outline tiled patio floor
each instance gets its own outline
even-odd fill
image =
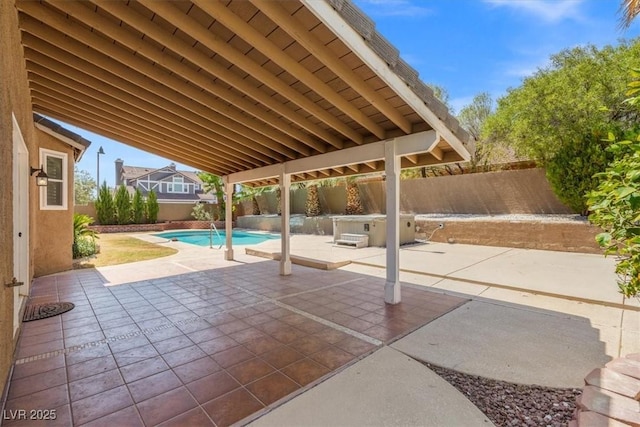
[[[5,412],[20,410],[56,410],[56,420],[42,423],[48,425],[136,426],[167,425],[230,425],[293,396],[385,343],[390,342],[462,304],[467,300],[407,286],[403,286],[403,303],[387,307],[383,301],[383,280],[344,271],[321,271],[295,266],[291,277],[278,276],[278,263],[266,261],[108,287],[97,270],[83,270],[35,279],[30,303],[69,301],[77,305],[73,310],[56,317],[24,323]],[[4,425],[38,425],[32,421],[4,420]]]

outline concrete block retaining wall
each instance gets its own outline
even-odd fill
[[[440,223],[444,223],[444,228],[435,232],[430,241],[492,246],[496,246],[572,252],[601,254],[602,250],[595,241],[595,237],[601,230],[585,221],[565,222],[519,221],[470,221],[450,220],[444,219],[416,220],[416,234],[419,239],[427,239]]]

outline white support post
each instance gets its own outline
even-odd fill
[[[233,208],[233,198],[234,184],[228,182],[228,179],[224,180],[225,203],[225,226],[226,244],[224,254],[224,259],[228,261],[233,261],[234,257],[232,245],[232,226],[233,214],[232,216]]]
[[[279,182],[281,197],[281,249],[280,272],[281,275],[290,275],[292,270],[291,266],[290,251],[290,191],[291,175],[286,173],[283,167],[279,177]]]
[[[385,302],[389,304],[398,304],[401,300],[401,287],[399,279],[399,256],[400,232],[399,228],[400,190],[400,158],[396,152],[396,145],[397,141],[395,139],[385,143],[385,162],[386,184],[386,271],[385,294]]]

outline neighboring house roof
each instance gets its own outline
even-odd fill
[[[197,172],[176,170],[172,165],[154,169],[136,166],[130,166],[122,165],[122,178],[125,180],[136,179],[159,172],[166,171],[166,176],[161,179],[175,175],[181,175],[198,184],[202,184],[202,180],[198,177]]]
[[[77,134],[42,116],[33,112],[33,119],[36,127],[46,133],[54,137],[64,143],[71,146],[74,150],[75,155],[74,157],[76,162],[80,161],[81,158],[85,151],[91,144],[91,142]]]
[[[216,198],[213,194],[205,193],[201,190],[197,190],[195,194],[193,193],[157,193],[158,201],[165,201],[178,202],[182,201],[187,202],[195,202],[199,201],[210,202],[215,202]],[[126,186],[128,192],[132,197],[135,193],[135,187],[131,185]],[[145,196],[147,195],[147,191],[141,188],[141,193]]]

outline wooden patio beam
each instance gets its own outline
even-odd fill
[[[268,17],[322,63],[361,95],[379,111],[387,117],[407,134],[412,133],[412,124],[390,104],[377,92],[345,65],[343,61],[326,48],[322,42],[302,25],[298,20],[293,17],[276,1],[250,0],[252,4]]]
[[[164,109],[173,102],[186,110],[180,113],[194,122],[256,152],[279,161],[289,158],[294,158],[294,151],[283,147],[282,145],[261,135],[257,141],[241,135],[230,129],[236,122],[213,114],[219,120],[227,120],[226,127],[211,121],[212,113],[211,108],[194,102],[191,98],[182,95],[181,86],[174,90],[169,89],[172,81],[182,83],[176,78],[164,73],[164,81],[155,81],[146,75],[155,73],[160,70],[143,60],[121,50],[111,43],[74,23],[53,13],[44,13],[41,8],[35,8],[36,17],[51,27],[41,25],[32,17],[25,15],[20,16],[21,27],[30,31],[23,35],[23,42],[29,41],[35,43],[30,33],[37,34],[48,43],[53,44],[113,75],[110,80],[116,79],[127,84],[117,83],[116,87],[126,87],[128,92],[135,96],[143,96],[140,88],[147,89],[146,99],[154,98],[154,105]],[[75,67],[74,61],[61,61],[68,62]],[[94,49],[86,47],[90,43]],[[132,69],[141,71],[132,73]],[[251,131],[256,137],[257,132]],[[250,150],[247,155],[252,155]]]
[[[126,93],[120,93],[117,87],[109,86],[100,81],[68,67],[50,58],[41,59],[37,57],[43,55],[29,50],[27,56],[27,70],[37,76],[39,79],[30,79],[37,83],[54,88],[47,81],[66,87],[65,91],[59,88],[59,92],[70,94],[72,90],[79,92],[78,99],[91,98],[97,103],[105,103],[111,106],[110,110],[125,112],[126,117],[135,117],[149,123],[148,128],[163,129],[165,133],[178,135],[181,140],[187,141],[190,147],[198,148],[203,140],[216,143],[216,139],[211,139],[209,132],[196,133],[190,128],[183,128],[177,131],[175,127],[167,127],[167,113],[160,110],[155,106],[144,102]],[[243,156],[240,151],[232,157],[225,156],[220,158],[224,161],[235,164],[239,167],[247,167],[256,166],[260,163],[247,156]],[[95,88],[107,89],[109,92],[100,92]],[[38,63],[33,62],[36,59]]]
[[[31,82],[32,89],[40,93],[45,94],[82,110],[101,116],[108,117],[114,121],[119,121],[124,124],[137,127],[140,134],[144,135],[148,138],[152,137],[159,141],[172,140],[181,142],[176,146],[186,149],[185,145],[189,141],[195,143],[188,150],[203,156],[207,156],[211,152],[216,150],[215,141],[200,140],[199,144],[194,140],[182,134],[169,130],[161,130],[152,122],[113,108],[101,100],[96,100],[87,95],[85,96],[80,92],[52,81],[47,81],[42,78]],[[230,160],[212,156],[212,161],[220,167],[231,167],[231,169],[246,169],[259,166],[259,163],[252,164],[245,161]]]
[[[137,0],[151,11],[174,25],[194,39],[214,52],[220,55],[259,81],[345,136],[357,144],[363,144],[363,136],[321,107],[263,68],[261,64],[256,63],[210,31],[194,19],[182,13],[173,4],[152,0]],[[260,90],[249,85],[244,81],[239,87],[228,81],[226,82],[255,99],[254,94]],[[146,18],[132,20],[132,13],[123,18],[133,21],[132,25],[136,28],[141,29],[140,25],[145,25],[152,23]],[[166,45],[180,55],[184,55],[183,51],[174,49]],[[97,3],[101,5],[112,2],[102,0]],[[223,76],[218,76],[225,80]]]
[[[119,2],[95,2],[100,7],[117,18],[129,23],[154,40],[170,49],[204,70],[215,78],[219,78],[238,90],[291,121],[305,130],[337,148],[342,148],[344,144],[342,140],[326,130],[315,124],[288,106],[273,99],[266,93],[250,86],[243,78],[217,63],[203,53],[195,50],[189,45],[181,41],[141,15],[132,13],[129,7]],[[279,127],[277,119],[271,115],[268,123],[275,127]],[[245,110],[252,114],[257,107]]]
[[[192,0],[197,6],[256,49],[291,75],[315,92],[380,139],[385,139],[385,130],[357,108],[299,63],[295,61],[272,42],[231,11],[227,6],[219,2],[212,2],[208,0]],[[362,139],[354,142],[362,144]]]
[[[183,150],[165,147],[162,151],[156,147],[160,146],[152,138],[147,139],[135,131],[131,132],[123,128],[117,123],[107,124],[103,118],[91,117],[91,113],[71,109],[67,109],[64,105],[61,105],[53,100],[40,100],[39,94],[35,93],[33,99],[33,107],[35,111],[65,122],[127,144],[139,149],[164,157],[170,157],[182,163],[188,164],[199,169],[218,174],[223,174],[224,170],[206,160],[204,156],[197,156]],[[103,120],[98,125],[98,120]]]
[[[36,60],[31,62],[45,61],[45,68],[54,67],[58,64],[68,64],[80,72],[79,81],[83,81],[96,79],[106,83],[112,87],[111,91],[124,91],[156,106],[161,109],[165,109],[169,100],[152,92],[153,86],[145,91],[121,77],[111,73],[78,56],[71,57],[61,49],[38,38],[32,34],[28,33],[23,35],[23,44],[32,56],[49,58]],[[269,151],[265,151],[272,156],[255,151],[239,150],[237,147],[238,143],[227,138],[219,142],[230,150],[221,156],[242,159],[252,157],[264,163],[269,163],[269,159],[273,159],[273,154]],[[201,117],[187,111],[183,111],[183,116],[194,122],[186,125],[191,129],[199,130],[205,139],[215,139],[214,135],[221,135],[213,130],[220,130],[203,121]],[[72,49],[69,41],[64,46],[68,49],[66,52],[81,54],[86,47],[76,46],[77,49]],[[164,120],[174,119],[176,111],[181,111],[179,107],[174,107],[172,115],[165,116]],[[133,73],[125,67],[120,70],[121,74],[127,73],[129,78],[134,79]],[[49,28],[45,36],[55,39],[56,31]],[[64,74],[65,66],[57,69]],[[277,159],[282,160],[283,156],[275,155]],[[198,143],[192,146],[197,147]]]

